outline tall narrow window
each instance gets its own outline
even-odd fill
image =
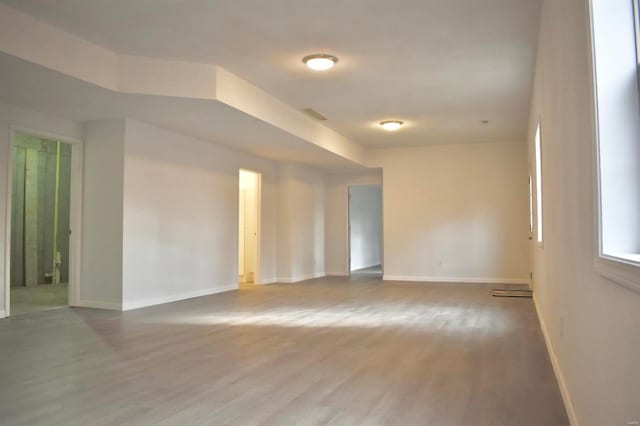
[[[638,27],[638,0],[592,0],[592,29],[595,73],[596,101],[597,148],[599,243],[595,269],[617,282],[640,290],[640,177],[640,119]]]
[[[537,238],[538,244],[543,242],[543,217],[542,184],[542,166],[541,127],[539,122],[538,124],[535,136],[535,156],[536,178],[536,218]]]
[[[640,112],[638,96],[638,53],[636,41],[636,3],[629,0],[599,0],[594,2],[593,27],[595,54],[598,124],[600,227],[600,255],[635,262],[640,261]]]

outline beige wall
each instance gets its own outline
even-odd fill
[[[534,94],[529,135],[529,151],[531,159],[536,119],[541,116],[543,131],[543,169],[544,245],[534,250],[534,285],[536,301],[559,376],[570,416],[579,425],[626,425],[632,421],[640,421],[640,295],[600,276],[594,269],[597,235],[595,231],[595,171],[593,111],[593,91],[590,56],[588,0],[546,0],[543,7]]]
[[[277,243],[278,281],[285,282],[295,282],[316,277],[324,276],[325,271],[325,247],[324,243],[325,223],[325,186],[323,173],[308,167],[292,164],[280,164],[278,168],[278,236]]]
[[[249,155],[133,120],[91,122],[86,127],[82,305],[126,310],[238,288],[238,172],[241,167],[262,173],[261,248],[260,282],[271,282],[275,276],[276,235],[277,168],[274,162]]]
[[[385,279],[408,280],[471,282],[528,282],[528,187],[526,145],[522,143],[471,144],[443,145],[413,148],[377,150],[372,153],[372,164],[383,168],[384,271]]]
[[[260,281],[271,281],[275,273],[275,245],[277,173],[274,162],[249,155],[132,120],[127,120],[125,151],[124,190],[123,262],[124,289],[123,304],[126,309],[214,293],[238,287],[238,244],[239,168],[254,170],[262,174],[261,274]]]
[[[122,283],[123,271],[123,247],[122,243],[123,221],[123,204],[125,123],[125,120],[104,120],[87,123],[85,127],[85,140],[83,194],[82,270],[82,283],[78,305],[83,306],[110,309],[121,309],[123,301]]]

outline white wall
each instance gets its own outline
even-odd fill
[[[529,151],[531,156],[535,122],[540,115],[543,125],[543,149],[544,245],[535,249],[534,289],[536,302],[558,374],[569,413],[576,425],[625,425],[640,418],[640,295],[600,276],[594,269],[597,237],[595,229],[595,133],[593,123],[593,85],[590,60],[588,6],[587,0],[545,0],[543,6],[534,95],[531,113]]]
[[[382,171],[377,168],[356,173],[336,173],[327,175],[326,179],[325,210],[325,266],[327,275],[345,276],[349,275],[349,268],[348,193],[349,185],[382,185]]]
[[[10,172],[9,155],[11,147],[10,134],[10,126],[16,126],[32,130],[41,133],[46,133],[79,140],[83,139],[83,128],[81,124],[73,121],[44,114],[34,111],[15,107],[0,103],[0,318],[5,317],[5,286],[9,286],[9,282],[5,280],[7,270],[5,261],[8,239],[10,235],[9,229],[5,227],[7,216],[8,176]]]
[[[82,288],[79,305],[115,309],[129,309],[237,288],[238,260],[238,169],[243,168],[261,173],[260,275],[257,283],[275,282],[278,275],[286,282],[324,275],[324,173],[298,165],[280,165],[273,162],[132,120],[105,120],[86,123],[86,136],[82,125],[2,105],[2,122],[8,130],[8,123],[85,140],[84,169]],[[2,164],[2,190],[6,192],[7,162]],[[277,274],[276,249],[280,250],[279,261],[283,269]],[[9,139],[2,139],[2,149],[8,153]],[[277,229],[285,237],[277,247]],[[6,214],[6,206],[2,207],[0,219]]]
[[[350,186],[349,208],[350,220],[350,245],[351,271],[378,265],[381,265],[382,259],[382,191],[381,186]]]
[[[324,222],[325,209],[324,204],[325,193],[324,182],[324,174],[309,167],[292,164],[281,164],[278,170],[278,281],[285,282],[295,282],[325,275],[324,255],[325,251],[324,238],[325,227]]]
[[[122,119],[88,122],[85,129],[84,175],[83,180],[83,218],[81,278],[82,277],[79,305],[84,306],[111,309],[121,309],[123,300],[122,290],[123,258],[122,236],[123,228],[123,187],[125,123]]]
[[[131,120],[127,120],[125,152],[124,193],[124,267],[124,308],[132,308],[238,288],[238,168],[254,170],[262,174],[261,273],[260,282],[272,282],[275,275],[275,235],[277,175],[275,163]]]
[[[384,167],[384,279],[407,280],[481,282],[528,282],[528,187],[526,143],[486,143],[480,144],[441,145],[416,148],[377,150],[372,153],[373,164]]]

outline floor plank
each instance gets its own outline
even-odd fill
[[[11,314],[14,315],[58,308],[68,306],[68,283],[60,283],[58,284],[41,284],[35,287],[11,287],[10,292],[10,306]]]
[[[93,425],[154,424],[171,425],[234,424],[509,425],[568,425],[567,419],[531,299],[493,298],[489,285],[402,283],[363,277],[353,279],[333,277],[292,284],[243,287],[242,290],[122,313],[78,308],[68,308],[11,317],[0,322],[0,425],[40,424]]]

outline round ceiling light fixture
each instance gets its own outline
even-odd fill
[[[304,57],[302,61],[307,65],[307,67],[315,71],[325,71],[330,69],[338,62],[338,58],[332,55],[324,54],[312,54]]]
[[[381,125],[383,129],[387,131],[395,131],[399,129],[404,123],[404,122],[397,120],[388,120],[380,122],[380,127]]]

